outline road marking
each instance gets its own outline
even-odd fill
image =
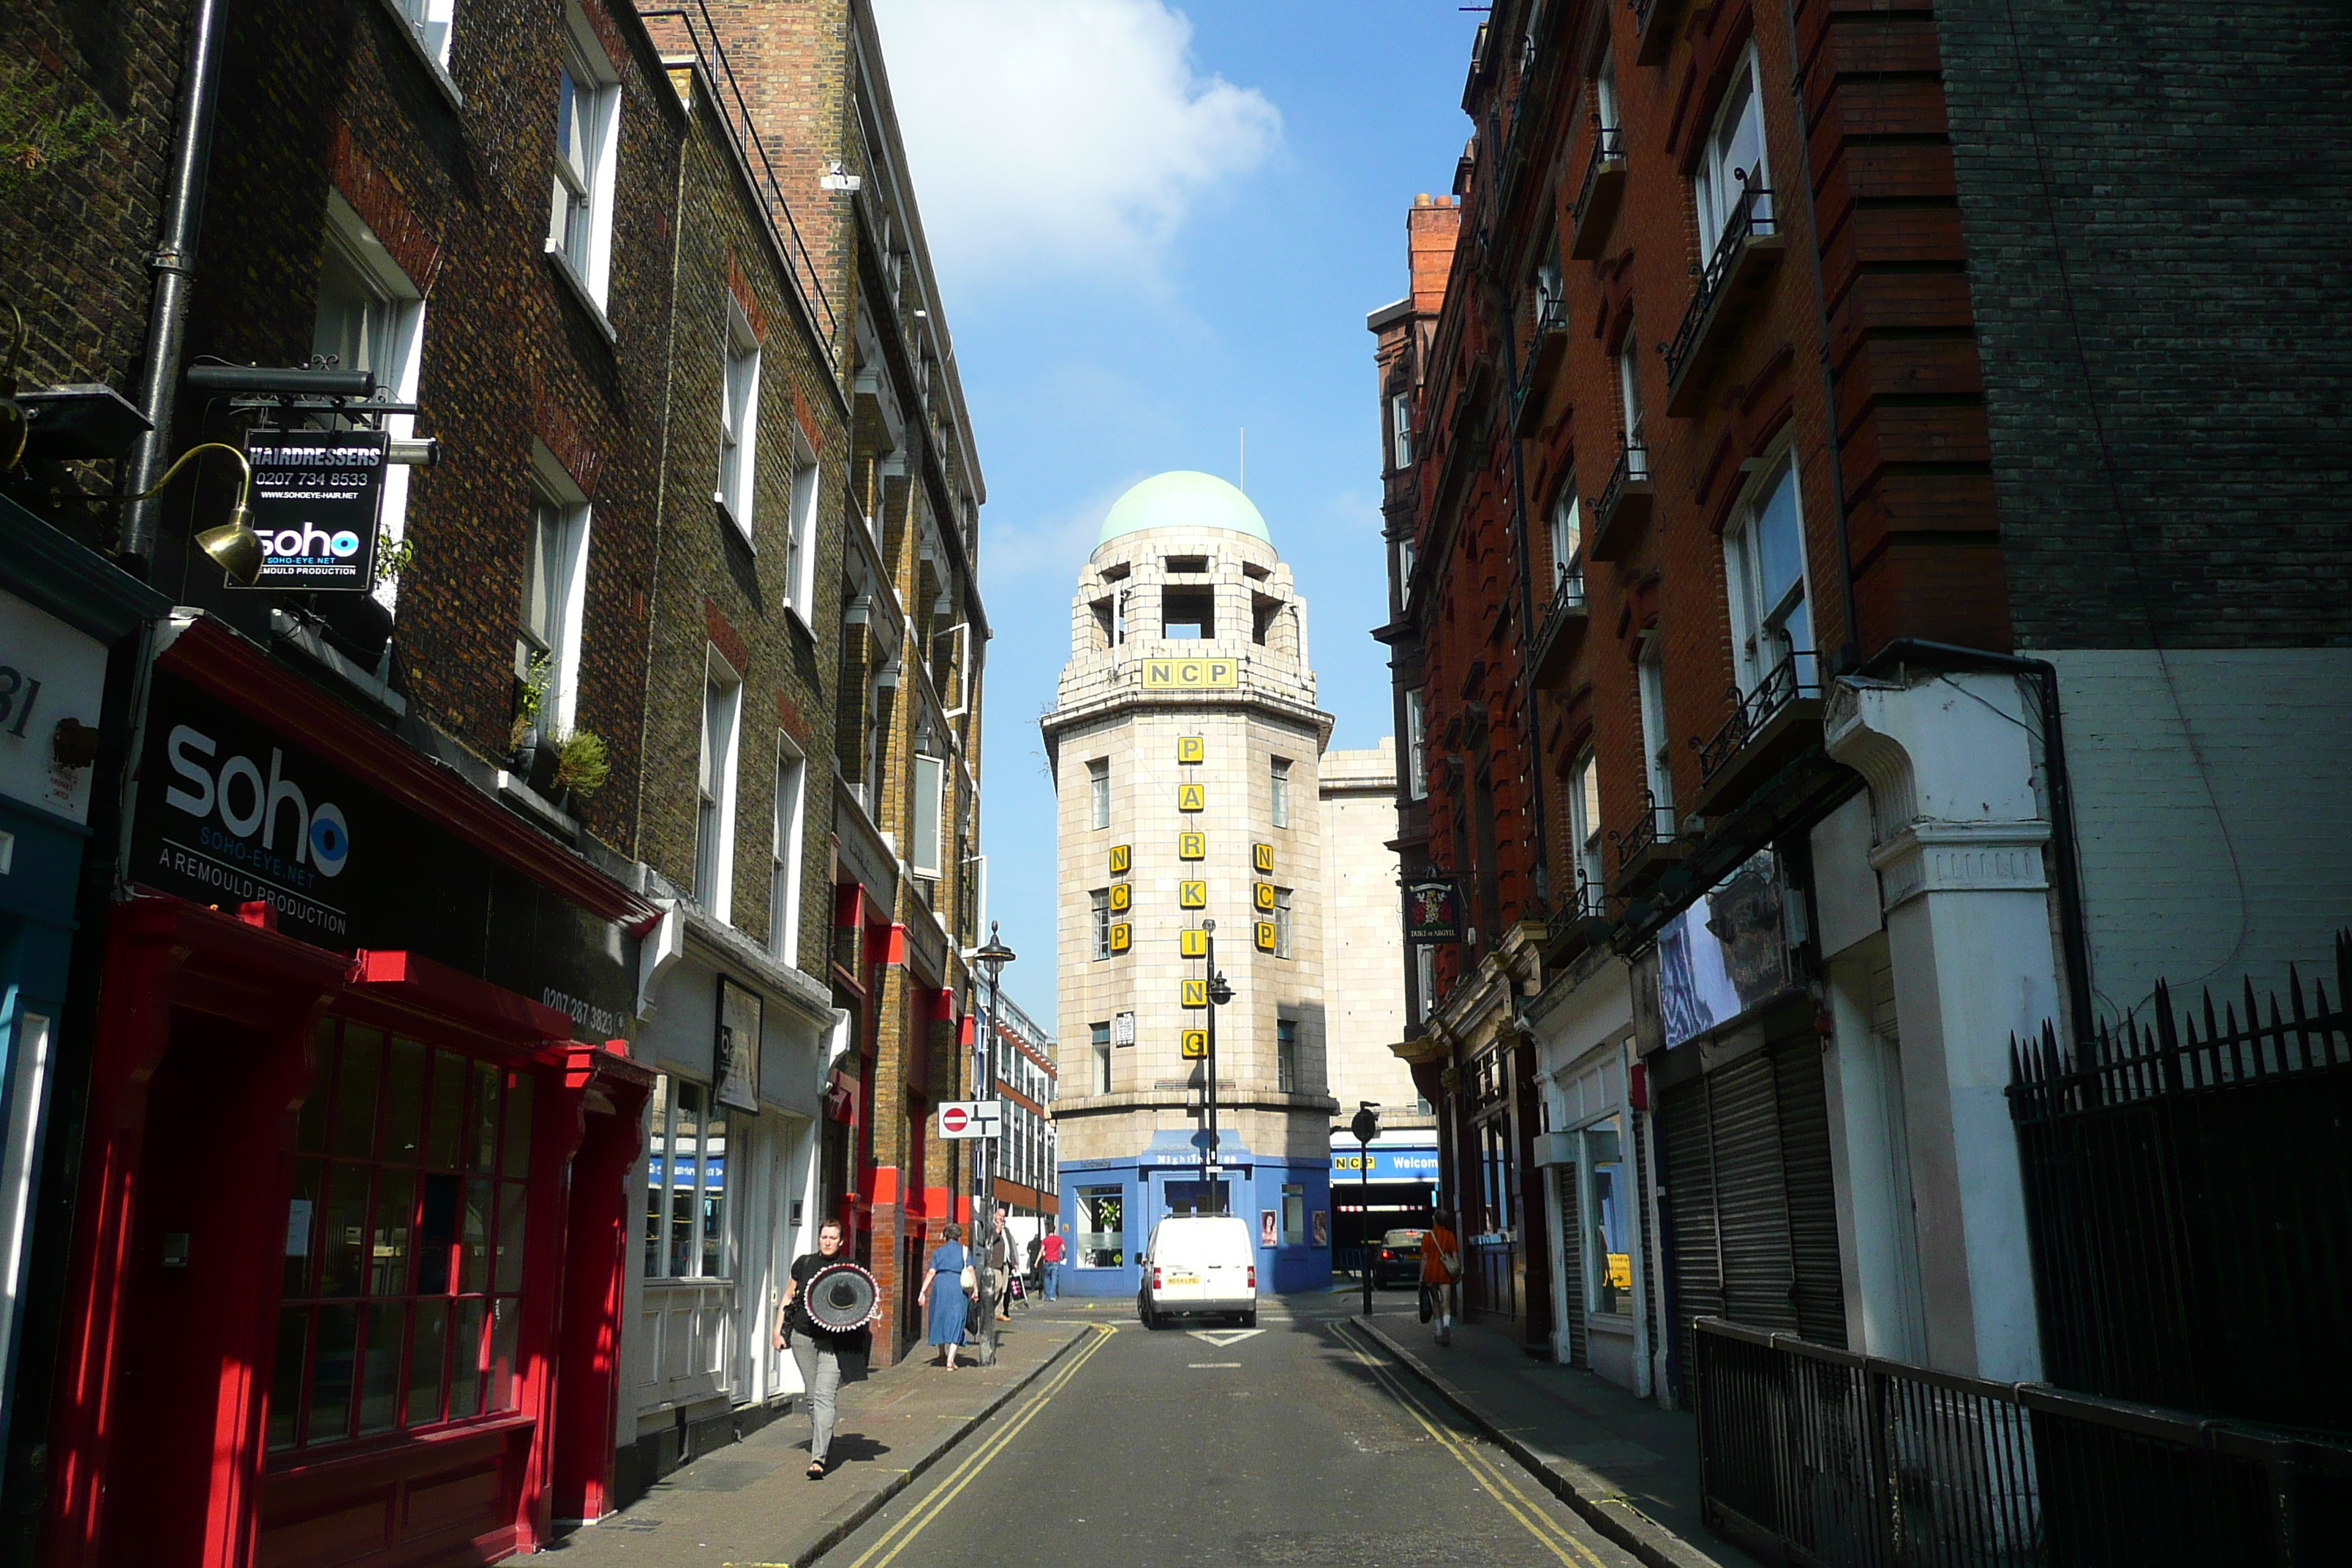
[[[1225,1348],[1262,1333],[1266,1331],[1253,1328],[1229,1331],[1188,1331],[1191,1336],[1221,1349]]]
[[[888,1529],[850,1568],[886,1568],[995,1457],[1003,1451],[1116,1331],[1115,1325],[1091,1324],[1094,1339],[1039,1392],[1004,1430],[987,1441],[940,1483],[939,1487]]]
[[[1386,1364],[1365,1352],[1343,1324],[1333,1323],[1334,1334],[1442,1447],[1476,1479],[1486,1484],[1497,1503],[1568,1568],[1574,1568],[1579,1560],[1587,1568],[1608,1568],[1592,1552],[1496,1468],[1475,1447],[1430,1420],[1420,1400],[1405,1388]]]
[[[1188,1363],[1188,1369],[1239,1369],[1244,1364],[1237,1363]]]

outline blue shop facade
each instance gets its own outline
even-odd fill
[[[1169,1215],[1224,1211],[1246,1218],[1255,1237],[1260,1296],[1326,1289],[1332,1284],[1330,1163],[1327,1154],[1274,1158],[1259,1155],[1228,1134],[1222,1137],[1219,1163],[1207,1188],[1202,1181],[1202,1152],[1190,1133],[1160,1132],[1145,1151],[1127,1158],[1068,1162],[1061,1165],[1065,1236],[1069,1248],[1059,1283],[1063,1294],[1132,1298],[1141,1286],[1135,1257],[1144,1249],[1154,1224]]]

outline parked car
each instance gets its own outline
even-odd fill
[[[1397,1283],[1415,1283],[1421,1277],[1423,1230],[1408,1228],[1387,1231],[1381,1237],[1372,1255],[1372,1268],[1375,1284],[1383,1287]]]
[[[1139,1296],[1139,1314],[1146,1328],[1158,1328],[1161,1318],[1177,1315],[1233,1316],[1250,1328],[1255,1325],[1257,1279],[1255,1236],[1247,1222],[1236,1215],[1171,1215],[1160,1220],[1151,1231],[1146,1254],[1139,1259],[1142,1277]]]

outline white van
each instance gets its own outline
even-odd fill
[[[1155,1329],[1163,1314],[1232,1315],[1244,1326],[1255,1327],[1256,1316],[1257,1272],[1255,1263],[1255,1237],[1246,1220],[1235,1215],[1172,1215],[1162,1218],[1152,1229],[1145,1256],[1139,1259],[1142,1276],[1138,1309],[1144,1326]]]

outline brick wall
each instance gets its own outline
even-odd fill
[[[2217,8],[2166,0],[2099,6],[2013,7],[1989,0],[1938,0],[1935,21],[1950,103],[1958,194],[1981,345],[2008,580],[2021,644],[2038,647],[2291,646],[2352,639],[2352,531],[2344,526],[2352,448],[2346,437],[2345,385],[2352,366],[2352,301],[2342,286],[2352,174],[2341,153],[2352,122],[2352,19],[2326,0]]]

